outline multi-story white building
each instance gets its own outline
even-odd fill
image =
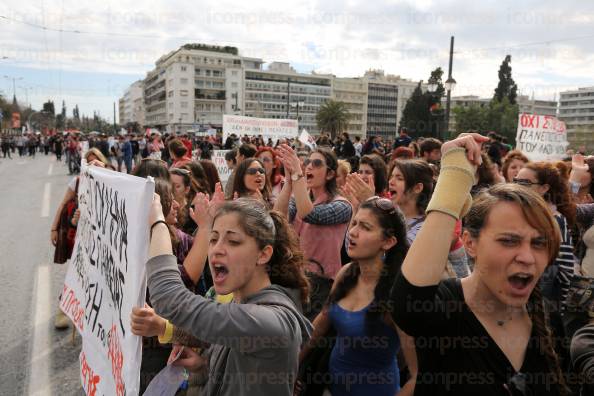
[[[594,87],[584,87],[576,90],[561,92],[559,103],[559,118],[566,123],[568,135],[568,140],[572,149],[585,150],[589,153],[594,153]]]
[[[347,131],[350,135],[358,135],[362,137],[366,136],[367,122],[368,92],[368,83],[366,79],[362,78],[342,78],[334,77],[332,80],[332,99],[336,101],[340,101],[344,103],[351,116],[348,126]]]
[[[329,99],[345,102],[352,117],[347,132],[364,137],[368,132],[392,139],[396,134],[403,110],[417,83],[392,75],[386,75],[380,70],[367,71],[363,77],[351,78],[339,78],[331,75],[298,73],[286,62],[271,62],[265,70],[263,59],[239,56],[237,48],[188,44],[159,58],[154,67],[139,84],[142,90],[142,122],[135,118],[141,125],[171,132],[193,130],[200,126],[209,126],[221,130],[223,114],[235,114],[266,118],[299,118],[299,129],[305,128],[314,135],[319,133],[316,121],[316,115],[321,105]],[[134,103],[135,94],[131,92],[135,82],[124,96],[124,108],[120,115],[121,120],[128,121],[141,111]]]
[[[386,139],[394,139],[397,135],[403,110],[408,100],[412,94],[418,83],[393,75],[385,75],[383,70],[368,70],[363,77],[367,82],[368,89],[367,112],[367,118],[366,133],[374,135],[381,136]]]
[[[222,128],[222,116],[239,112],[242,105],[243,91],[243,66],[251,67],[255,64],[261,64],[260,60],[240,57],[236,48],[187,44],[161,57],[156,63],[156,68],[148,73],[144,81],[144,93],[146,109],[146,125],[170,131],[184,131],[195,128],[199,125],[208,125],[218,129]]]
[[[126,90],[123,97],[120,100],[119,122],[122,127],[126,124],[136,122],[143,128],[145,122],[144,117],[144,98],[143,96],[144,92],[142,79],[130,85]]]
[[[258,65],[253,62],[254,68],[249,68],[247,62],[244,71],[244,108],[241,114],[254,117],[285,119],[298,119],[299,129],[307,129],[309,133],[315,134],[319,133],[316,121],[316,115],[321,105],[331,98],[332,76],[328,75],[308,74],[298,73],[286,62],[272,62],[265,71],[262,67],[262,63]]]

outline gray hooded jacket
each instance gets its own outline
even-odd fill
[[[275,285],[263,289],[251,296],[242,304],[221,304],[192,293],[182,283],[175,256],[171,255],[162,255],[151,258],[147,264],[147,276],[151,302],[156,312],[176,326],[186,331],[201,340],[211,344],[209,352],[209,379],[207,385],[207,395],[246,395],[292,395],[298,368],[298,356],[301,346],[311,335],[312,325],[301,313],[299,291]]]

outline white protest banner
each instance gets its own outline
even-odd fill
[[[565,123],[553,116],[522,113],[519,116],[516,140],[516,148],[524,153],[531,161],[558,160],[565,157],[568,144],[567,139],[567,135]]]
[[[266,143],[270,137],[274,143],[280,138],[296,138],[298,134],[298,125],[297,120],[287,119],[277,119],[259,118],[230,115],[223,115],[223,141],[226,141],[227,137],[234,133],[240,137],[244,135],[255,136],[262,135]]]
[[[232,172],[232,170],[228,168],[225,158],[225,154],[231,150],[213,150],[212,158],[211,159],[217,169],[222,186],[224,187],[230,176]]]
[[[82,350],[80,354],[80,369],[82,386],[88,396],[106,395],[123,396],[137,395],[139,390],[142,338],[131,333],[130,318],[132,307],[144,305],[146,288],[145,266],[148,256],[148,214],[154,191],[154,181],[83,164],[79,180],[78,197],[80,216],[73,253],[60,298],[60,307],[72,321],[82,337]]]
[[[316,143],[314,138],[308,133],[306,129],[302,129],[302,131],[300,135],[298,140],[302,143],[309,147],[313,151],[316,147]]]

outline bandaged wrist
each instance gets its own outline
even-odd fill
[[[426,213],[433,211],[441,212],[449,215],[457,219],[463,217],[469,209],[472,201],[469,192],[475,182],[474,176],[475,170],[474,166],[469,162],[466,156],[466,152],[464,148],[457,148],[449,151],[442,157],[440,174],[431,199],[427,208]]]
[[[158,337],[159,343],[164,344],[172,343],[171,342],[173,335],[174,326],[168,321],[166,321],[166,326],[164,334],[161,336],[160,334]]]

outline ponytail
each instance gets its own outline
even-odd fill
[[[558,356],[553,347],[553,338],[550,330],[547,324],[543,299],[539,285],[537,283],[530,296],[528,303],[528,311],[535,332],[538,340],[538,344],[545,357],[549,369],[549,373],[552,374],[560,396],[567,396],[571,393],[566,384],[564,376],[562,372]]]

